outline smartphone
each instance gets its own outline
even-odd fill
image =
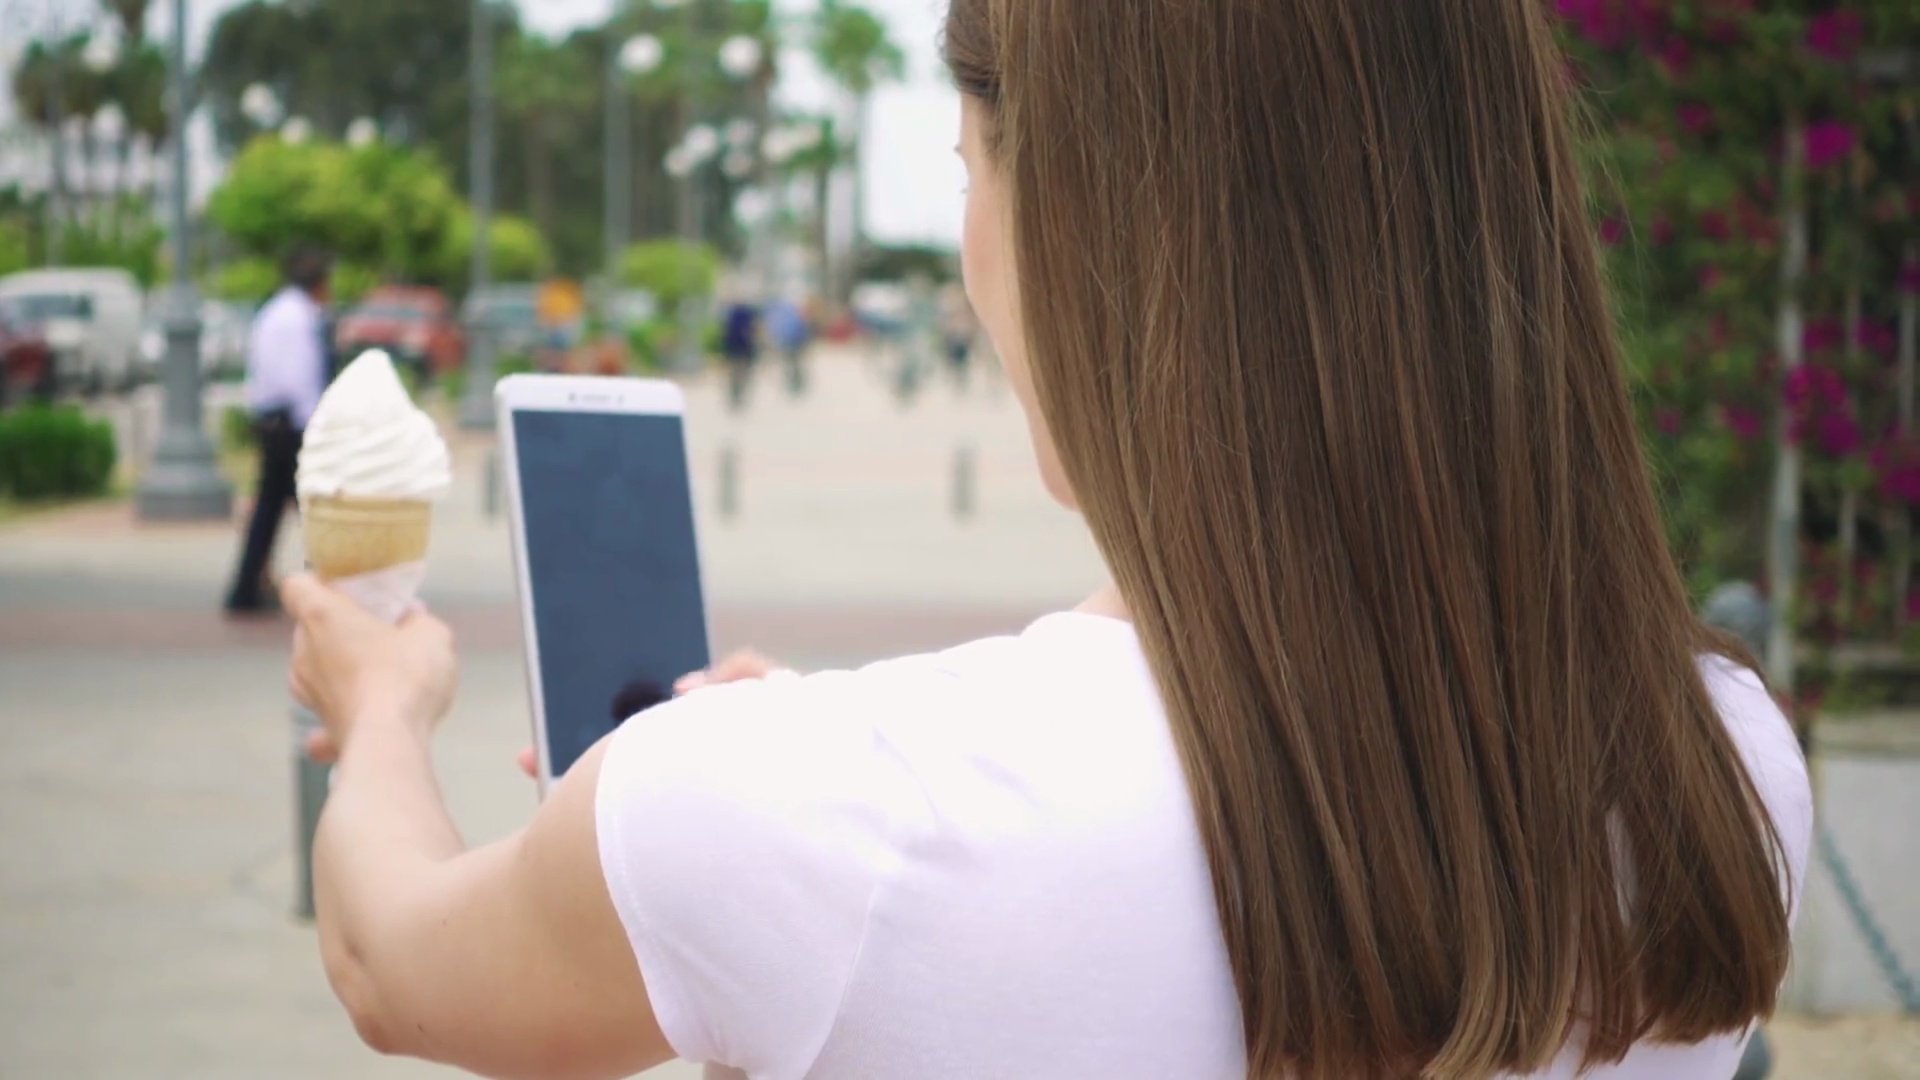
[[[708,667],[710,655],[684,427],[684,395],[667,381],[555,375],[514,375],[497,384],[496,400],[541,793],[625,719],[670,698],[679,676]]]

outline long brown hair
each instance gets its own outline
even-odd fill
[[[1558,52],[1536,0],[951,0],[946,50],[959,87],[992,115],[990,150],[1009,190],[1016,266],[1035,393],[1078,501],[1135,619],[1185,762],[1240,1001],[1252,1076],[1466,1076],[1539,1069],[1577,1040],[1589,1065],[1618,1060],[1641,1038],[1688,1043],[1741,1028],[1772,1009],[1790,949],[1778,841],[1703,683],[1699,657],[1720,647],[1691,614],[1650,491],[1599,275]]]

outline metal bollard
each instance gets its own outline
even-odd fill
[[[956,448],[953,469],[952,510],[955,520],[966,521],[972,518],[976,509],[977,483],[976,453],[971,443],[963,443]]]
[[[500,513],[502,477],[499,450],[495,447],[489,451],[483,474],[483,512],[486,519],[490,521],[498,519]]]
[[[323,729],[318,716],[296,705],[292,712],[293,757],[295,785],[295,832],[296,852],[294,914],[298,919],[311,920],[315,914],[312,867],[313,846],[318,823],[329,789],[331,767],[313,762],[305,752],[308,735]]]
[[[739,455],[736,443],[728,442],[721,447],[719,488],[720,500],[720,512],[723,519],[731,520],[738,516],[740,508],[739,473]]]

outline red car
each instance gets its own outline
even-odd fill
[[[18,309],[4,301],[0,301],[0,403],[16,402],[29,396],[50,397],[54,388],[55,370],[53,352],[38,326],[28,321]]]
[[[465,360],[465,340],[446,295],[433,287],[385,286],[374,290],[340,319],[334,338],[343,364],[358,354],[372,348],[386,349],[400,366],[413,368],[423,379],[457,370]]]

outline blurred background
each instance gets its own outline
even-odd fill
[[[0,0],[0,823],[0,1077],[319,1077],[442,1073],[364,1052],[326,990],[303,907],[301,843],[318,794],[284,689],[285,621],[222,616],[259,465],[243,385],[248,328],[294,249],[334,254],[326,337],[336,363],[374,346],[390,350],[454,446],[456,489],[437,517],[428,598],[464,638],[467,682],[440,749],[448,795],[470,840],[489,840],[525,821],[534,797],[510,762],[527,737],[526,695],[490,405],[493,380],[517,370],[664,375],[686,386],[701,536],[717,648],[754,646],[802,667],[841,666],[1011,630],[1084,596],[1101,577],[1091,542],[1040,490],[1021,417],[956,285],[963,171],[955,155],[958,104],[938,60],[939,0]],[[1704,611],[1751,642],[1790,701],[1815,765],[1822,820],[1784,1013],[1769,1029],[1772,1076],[1920,1078],[1920,583],[1913,578],[1920,436],[1914,429],[1920,254],[1920,5],[1903,0],[1540,0],[1553,14],[1586,108],[1595,230],[1607,253],[1635,393],[1675,542]],[[299,566],[298,523],[289,515],[276,566]]]

